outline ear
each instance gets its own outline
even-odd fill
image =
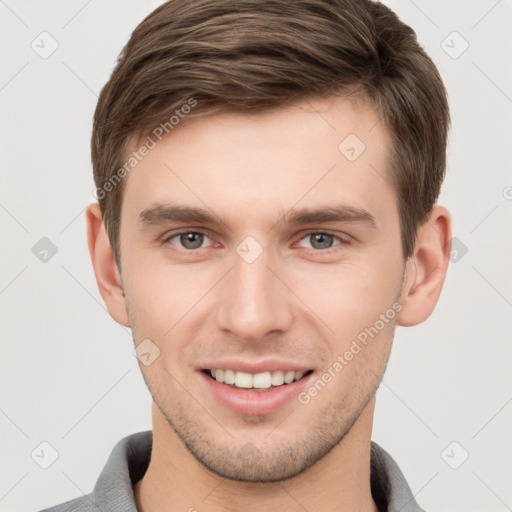
[[[401,298],[402,309],[397,318],[397,324],[403,326],[413,326],[425,321],[432,313],[439,298],[446,275],[449,261],[451,245],[451,218],[447,209],[437,204],[430,212],[427,222],[419,228],[413,255],[407,261],[403,288]]]
[[[87,233],[89,251],[98,287],[101,295],[111,316],[119,323],[130,328],[127,311],[126,302],[122,285],[122,281],[106,231],[104,227],[101,210],[98,203],[93,203],[88,206],[86,211]]]

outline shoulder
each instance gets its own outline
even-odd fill
[[[89,495],[85,495],[78,498],[76,498],[40,511],[38,512],[98,512],[98,507],[94,503]]]
[[[371,441],[371,489],[374,500],[380,510],[390,512],[425,512],[417,502],[407,482],[405,477],[397,463],[391,455],[374,441]]]
[[[94,489],[90,493],[40,511],[38,512],[97,512],[111,510],[118,512],[137,512],[133,494],[133,486],[144,474],[149,464],[152,446],[152,431],[145,431],[129,435],[119,441],[114,447],[95,484]]]

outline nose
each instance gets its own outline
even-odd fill
[[[221,283],[221,294],[219,298],[217,314],[217,324],[220,329],[246,341],[255,342],[264,338],[271,333],[284,332],[290,328],[293,318],[292,304],[290,302],[291,295],[286,286],[278,277],[279,273],[275,264],[268,255],[268,251],[264,250],[258,258],[250,264],[236,254],[234,258],[234,267],[226,276]]]

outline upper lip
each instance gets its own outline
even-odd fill
[[[241,371],[253,374],[261,373],[267,371],[273,372],[278,370],[287,371],[301,371],[305,372],[311,370],[312,366],[307,366],[302,363],[273,358],[253,360],[235,358],[231,358],[211,362],[207,362],[198,369],[201,370],[208,370],[215,369]]]

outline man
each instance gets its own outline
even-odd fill
[[[48,510],[190,511],[197,510],[421,511],[394,459],[371,439],[375,395],[387,365],[396,325],[415,326],[430,316],[440,295],[449,259],[451,223],[448,210],[436,204],[445,171],[445,153],[449,116],[445,90],[434,64],[419,46],[414,33],[385,6],[368,0],[272,0],[172,0],[159,7],[135,29],[97,103],[92,138],[92,157],[98,200],[87,209],[89,248],[99,289],[113,319],[132,330],[140,367],[153,398],[152,431],[131,435],[116,445],[92,493]]]

